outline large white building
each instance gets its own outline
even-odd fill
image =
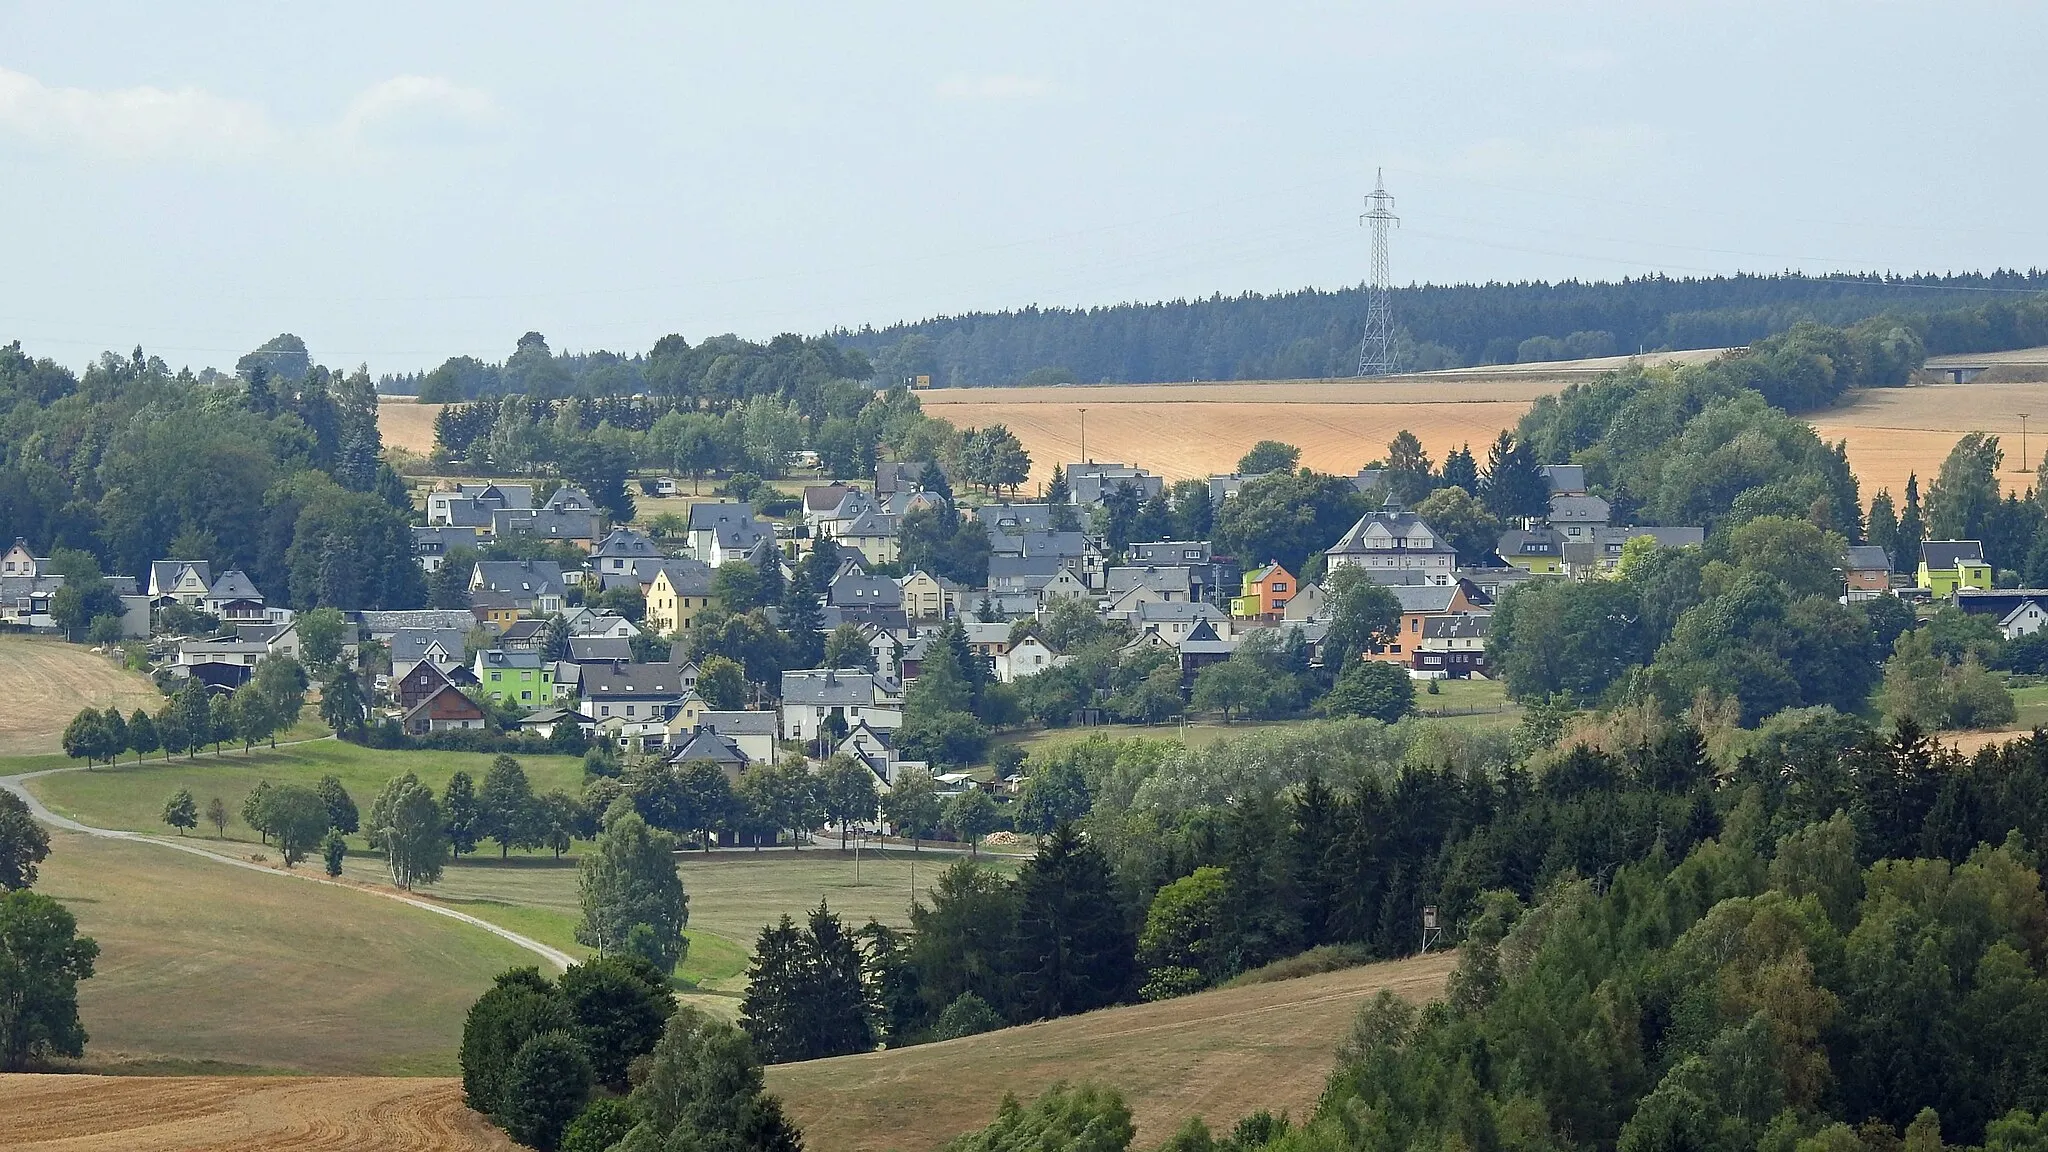
[[[1380,509],[1365,514],[1326,554],[1329,571],[1349,566],[1362,567],[1375,581],[1390,573],[1418,573],[1431,584],[1449,584],[1457,564],[1457,551],[1415,514],[1390,501]]]

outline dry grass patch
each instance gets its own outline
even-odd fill
[[[1171,1001],[1113,1009],[931,1045],[769,1068],[767,1081],[805,1130],[808,1145],[836,1152],[933,1149],[963,1132],[987,1125],[1006,1091],[1027,1099],[1059,1081],[1092,1081],[1120,1089],[1133,1109],[1139,1133],[1133,1147],[1155,1145],[1187,1116],[1200,1115],[1215,1129],[1262,1108],[1304,1118],[1314,1104],[1359,1006],[1384,989],[1417,1002],[1438,996],[1456,961],[1449,953],[1361,967],[1294,980],[1214,991]]]
[[[435,419],[446,405],[417,403],[408,397],[389,397],[378,400],[378,426],[383,441],[387,447],[400,447],[422,456],[430,456],[435,446]]]
[[[1852,394],[1847,403],[1811,418],[1816,431],[1828,442],[1847,439],[1849,458],[1866,499],[1882,487],[1901,501],[1909,472],[1919,475],[1923,493],[1956,441],[1970,431],[1998,434],[2005,456],[2002,479],[2009,490],[2022,492],[2035,481],[2022,456],[2021,412],[2030,413],[2026,450],[2038,464],[2048,446],[2048,382],[1999,384],[1980,381],[1962,385],[1946,384],[1894,389],[1869,389]]]
[[[48,637],[0,634],[0,724],[0,756],[60,753],[63,728],[85,707],[104,708],[112,703],[128,714],[138,707],[153,710],[161,704],[162,696],[147,679],[86,648]]]
[[[450,1079],[213,1077],[129,1077],[0,1075],[0,1146],[18,1152],[170,1152],[202,1148],[212,1152],[511,1152],[519,1147],[462,1104],[460,1083]]]

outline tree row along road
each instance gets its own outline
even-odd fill
[[[84,770],[80,767],[67,767],[0,777],[0,787],[23,800],[36,820],[61,830],[103,838],[147,844],[188,853],[269,876],[290,878],[389,899],[461,922],[490,933],[536,955],[558,970],[565,970],[576,961],[567,953],[469,914],[398,892],[381,890],[335,880],[308,872],[283,870],[216,852],[200,845],[128,831],[89,826],[52,812],[25,788],[26,781],[45,776]]]

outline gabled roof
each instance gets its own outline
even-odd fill
[[[389,653],[392,666],[409,665],[425,658],[432,647],[437,645],[447,658],[460,660],[465,650],[465,631],[453,628],[401,628],[392,634],[389,641]]]
[[[531,651],[510,651],[492,649],[477,653],[476,663],[485,670],[538,670],[547,665],[539,654]]]
[[[594,511],[551,507],[535,510],[499,510],[492,513],[491,523],[497,535],[522,535],[566,541],[596,539],[599,522],[598,516]]]
[[[868,706],[873,704],[876,696],[874,675],[858,669],[808,669],[785,671],[781,677],[781,694],[785,704],[827,707],[853,705]]]
[[[1105,593],[1113,597],[1137,587],[1143,587],[1160,592],[1188,593],[1195,582],[1191,569],[1181,566],[1166,567],[1158,566],[1116,566],[1105,570]]]
[[[902,589],[893,578],[855,573],[846,573],[833,580],[828,591],[828,603],[841,607],[872,607],[889,608],[900,607],[902,603]]]
[[[582,694],[587,699],[603,697],[680,697],[690,690],[685,682],[685,666],[670,664],[629,664],[583,664],[581,675]]]
[[[1002,503],[980,506],[973,511],[976,519],[989,530],[1014,535],[1029,531],[1045,531],[1051,528],[1051,505],[1044,503]]]
[[[998,555],[1051,556],[1068,559],[1083,557],[1087,551],[1085,535],[1078,531],[1033,530],[1012,534],[991,530],[989,538],[992,553]]]
[[[540,635],[546,627],[546,621],[537,619],[522,619],[513,622],[505,627],[500,636],[501,641],[520,642],[531,641]]]
[[[1460,589],[1456,584],[1437,585],[1436,584],[1390,586],[1388,590],[1400,604],[1404,613],[1448,613]]]
[[[208,600],[246,600],[263,601],[263,596],[246,574],[238,569],[230,569],[213,582],[207,593]]]
[[[719,764],[745,764],[750,759],[730,739],[709,728],[699,725],[685,744],[668,757],[670,764],[697,761],[706,761]]]
[[[847,494],[856,490],[849,486],[838,484],[806,486],[802,492],[805,512],[816,513],[830,512],[836,509]]]
[[[616,527],[596,543],[590,555],[595,559],[640,557],[659,558],[662,554],[650,538],[641,533],[627,527]]]
[[[1955,569],[1964,562],[1979,566],[1984,563],[1982,543],[1975,540],[1928,540],[1922,544],[1922,561],[1930,571]]]
[[[1496,545],[1496,553],[1504,559],[1517,556],[1561,556],[1562,534],[1553,528],[1538,528],[1532,530],[1510,529],[1502,534]]]
[[[857,537],[861,538],[892,537],[898,535],[898,517],[866,509],[836,534],[841,537]]]
[[[715,571],[707,563],[686,557],[666,559],[658,563],[656,573],[647,577],[646,582],[652,584],[660,573],[666,573],[670,587],[680,596],[704,596],[709,594]]]
[[[742,710],[709,710],[699,713],[698,722],[700,726],[706,727],[729,737],[749,735],[761,735],[774,736],[778,729],[778,715],[772,711]]]
[[[422,609],[418,610],[365,610],[356,614],[363,631],[373,638],[387,637],[403,628],[441,628],[465,632],[474,626],[475,620],[467,609]]]
[[[1853,571],[1889,571],[1891,564],[1889,555],[1883,547],[1870,545],[1849,546],[1846,555],[1846,566]]]
[[[1404,511],[1399,505],[1390,502],[1382,508],[1365,514],[1328,550],[1327,555],[1379,554],[1394,553],[1425,555],[1456,554],[1416,513]]]
[[[1188,641],[1213,641],[1221,639],[1211,623],[1205,618],[1196,623],[1194,627],[1189,630],[1184,639]]]
[[[447,525],[416,525],[411,528],[415,552],[443,552],[458,547],[477,548],[480,538],[476,527]]]
[[[1154,541],[1129,544],[1126,552],[1129,562],[1134,565],[1196,565],[1209,563],[1212,558],[1213,547],[1208,541]]]
[[[559,593],[565,586],[563,571],[558,563],[551,561],[477,561],[473,582],[491,590],[524,597],[548,593]]]
[[[625,637],[602,636],[573,636],[568,638],[568,660],[573,663],[632,661],[631,641]]]
[[[1221,620],[1227,618],[1227,614],[1215,606],[1204,602],[1164,601],[1147,601],[1136,605],[1135,620],[1141,627],[1146,624],[1175,622]]]
[[[1490,614],[1476,614],[1434,617],[1424,621],[1422,635],[1424,639],[1473,639],[1486,637],[1490,627]]]
[[[1541,468],[1550,492],[1557,494],[1572,494],[1583,493],[1587,491],[1583,465],[1561,464],[1563,465],[1542,465]]]
[[[555,490],[545,503],[545,507],[551,509],[571,509],[586,511],[594,509],[594,501],[584,489],[573,485],[563,485]]]
[[[457,718],[482,719],[486,716],[476,703],[451,684],[444,684],[404,713],[405,720],[409,721],[416,717],[433,711],[440,702],[451,695],[461,703],[453,709]]]
[[[1606,524],[1611,518],[1611,507],[1606,499],[1590,495],[1570,495],[1558,494],[1550,498],[1548,519],[1553,523],[1593,523]]]
[[[755,520],[754,510],[749,502],[708,502],[691,505],[689,515],[689,531],[693,532],[709,530],[721,524],[752,524]]]
[[[152,595],[162,595],[168,593],[185,578],[186,569],[190,569],[202,586],[210,587],[212,583],[210,564],[204,560],[164,560],[151,562],[149,586],[148,592]]]

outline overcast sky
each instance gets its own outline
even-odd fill
[[[2048,122],[2048,5],[2035,2],[1323,4],[771,4],[738,5],[0,3],[0,338],[73,364],[138,342],[176,364],[222,364],[279,331],[299,332],[322,362],[391,371],[430,366],[455,353],[502,359],[522,331],[540,329],[557,350],[642,350],[663,333],[769,335],[1034,304],[1075,305],[1358,283],[1369,269],[1360,200],[1381,165],[1403,221],[1392,248],[1396,282],[1848,269],[1926,270],[2048,265],[2043,124]]]

